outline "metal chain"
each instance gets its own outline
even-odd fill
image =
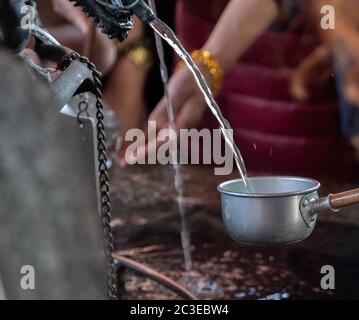
[[[95,65],[90,62],[88,58],[81,56],[77,53],[72,53],[65,57],[58,67],[61,70],[66,70],[73,60],[77,60],[86,66],[92,72],[95,89],[96,102],[97,136],[97,146],[99,166],[99,181],[101,208],[101,219],[104,236],[104,245],[107,273],[108,295],[111,300],[115,300],[118,299],[116,272],[114,260],[112,255],[114,246],[113,245],[113,237],[111,223],[111,213],[109,180],[107,162],[107,155],[105,130],[102,97],[102,84],[100,79],[101,73],[97,71]]]
[[[88,95],[86,94],[82,94],[81,97],[82,98],[78,105],[77,121],[79,124],[82,129],[83,127],[83,123],[82,118],[85,114],[86,117],[90,117],[90,115],[88,111],[89,107],[89,102]]]

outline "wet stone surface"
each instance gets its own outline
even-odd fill
[[[193,272],[185,273],[180,237],[181,226],[174,189],[173,172],[170,167],[142,166],[123,169],[113,168],[112,173],[112,182],[113,222],[116,252],[145,264],[177,281],[202,299],[236,299],[240,300],[255,299],[283,300],[288,299],[359,299],[359,249],[356,244],[359,240],[359,216],[357,207],[335,217],[328,215],[321,216],[311,237],[303,242],[291,246],[259,247],[241,245],[230,238],[225,231],[221,216],[217,184],[234,177],[215,177],[211,167],[182,167],[185,190],[185,198],[183,202],[186,208],[187,220],[191,235],[192,244]],[[135,275],[130,269],[121,272],[122,299],[180,299],[180,297],[151,280]],[[320,288],[321,275],[320,271],[323,265],[333,265],[336,272],[336,289],[327,291]],[[327,183],[321,192],[333,192],[353,187],[348,185]]]

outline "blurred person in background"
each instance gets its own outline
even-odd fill
[[[358,10],[359,2],[338,0],[322,1],[298,0],[177,0],[176,21],[177,34],[187,50],[191,51],[195,61],[213,88],[221,86],[217,99],[222,110],[234,129],[234,138],[241,150],[249,170],[287,174],[310,174],[318,177],[323,175],[337,177],[347,172],[350,178],[353,173],[352,151],[344,134],[346,123],[340,124],[340,111],[351,103],[359,105],[357,91],[352,88],[357,80],[352,73],[352,81],[347,81],[348,61],[357,58],[357,26],[359,19],[355,15]],[[197,127],[217,128],[217,124],[206,108],[205,102],[190,73],[186,68],[177,69],[169,83],[169,91],[173,101],[177,129]],[[329,4],[335,6],[337,29],[333,30],[320,30],[321,6]],[[163,98],[148,119],[156,121],[158,131],[168,126],[167,112]],[[336,55],[333,49],[339,42],[348,47],[347,60],[335,61]],[[215,62],[217,70],[208,70],[208,64]],[[339,101],[345,101],[341,109],[337,106]],[[222,71],[225,75],[223,85],[221,77]],[[346,49],[336,47],[338,51]],[[340,83],[340,74],[344,80]]]
[[[134,28],[125,41],[121,43],[115,40],[108,39],[80,9],[74,7],[72,3],[67,0],[37,0],[38,9],[42,23],[54,37],[58,39],[62,44],[88,57],[103,74],[104,94],[104,101],[115,113],[120,125],[121,136],[124,137],[127,131],[133,128],[141,128],[150,111],[163,94],[162,82],[160,76],[158,59],[155,59],[155,45],[152,31],[146,29],[140,21],[134,17]],[[170,0],[158,3],[158,12],[170,26],[173,27],[175,0]],[[172,62],[172,51],[166,48],[166,60],[170,69]]]
[[[159,60],[157,56],[155,41],[152,29],[145,26],[134,16],[135,28],[129,34],[129,38],[123,42],[118,44],[118,60],[106,82],[105,95],[109,104],[115,106],[115,110],[121,125],[121,130],[123,138],[129,130],[134,128],[142,129],[147,118],[163,95],[163,86],[161,78]],[[157,1],[156,6],[158,14],[165,23],[174,28],[175,6],[176,0],[168,0],[164,1]],[[167,46],[165,46],[165,58],[167,66],[171,71],[173,62],[173,51]],[[122,145],[120,158],[123,156],[128,144],[124,141]]]
[[[80,8],[75,8],[72,3],[67,0],[37,0],[37,7],[41,21],[44,27],[62,44],[81,54],[86,54],[91,55],[90,59],[95,63],[97,67],[103,74],[107,74],[116,62],[116,45],[114,41],[108,39],[106,35],[100,32],[100,30],[96,29],[90,44],[86,42],[92,31],[93,24],[87,16],[82,12]],[[85,47],[90,45],[92,47]]]
[[[149,60],[149,52],[144,42],[143,31],[143,26],[137,21],[127,40],[123,43],[110,39],[98,29],[92,21],[78,7],[74,7],[72,3],[67,0],[38,0],[38,9],[41,20],[45,28],[57,39],[64,45],[88,57],[96,66],[103,76],[104,92],[104,102],[115,112],[117,119],[121,122],[120,126],[121,134],[124,134],[129,128],[136,127],[141,127],[145,117],[143,98],[147,64]],[[135,50],[141,47],[141,52]],[[137,66],[143,63],[143,68]]]

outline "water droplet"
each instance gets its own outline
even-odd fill
[[[188,285],[189,289],[190,289],[198,295],[207,296],[211,295],[217,292],[219,288],[218,284],[216,282],[202,278],[197,281],[195,281],[192,279]]]
[[[250,289],[249,287],[248,295],[255,295],[257,293],[257,289],[255,287],[251,287]]]
[[[288,299],[290,296],[288,292],[285,292],[281,294],[281,298],[284,299]]]
[[[242,299],[248,296],[247,295],[245,292],[239,292],[241,293],[236,293],[235,296],[235,298],[240,299]]]

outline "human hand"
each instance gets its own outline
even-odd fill
[[[86,16],[79,7],[74,7],[73,3],[67,0],[51,0],[52,2],[54,12],[60,16],[61,16],[73,25],[80,29],[84,34],[87,32],[88,28],[88,20]]]
[[[67,0],[51,0],[53,5],[53,10],[69,22],[67,23],[80,31],[80,36],[75,38],[76,42],[66,43],[66,41],[61,41],[66,45],[88,57],[103,74],[107,74],[113,66],[117,57],[117,50],[116,43],[107,37],[107,35],[102,33],[91,20],[86,15],[81,9],[80,7],[74,7],[72,3]],[[69,34],[68,39],[70,39],[72,35],[77,34],[72,30],[68,31],[67,26],[62,26],[61,30],[58,30],[60,40],[65,33]]]
[[[178,137],[179,130],[193,128],[199,125],[203,117],[206,105],[203,95],[197,86],[191,72],[187,68],[179,71],[173,75],[169,82],[168,89],[173,108],[175,123],[174,129]],[[152,121],[156,122],[156,128],[157,132],[163,129],[169,128],[169,123],[166,100],[165,96],[158,104],[154,110],[150,115],[148,121]],[[158,141],[157,139],[149,140],[147,137],[145,146],[141,147],[137,150],[136,158],[133,160],[134,155],[125,157],[125,152],[122,153],[123,155],[120,160],[121,165],[125,166],[127,162],[135,163],[135,160],[145,156],[146,154],[156,152],[157,150],[165,141]],[[212,79],[206,67],[199,66],[204,75],[209,79]]]

